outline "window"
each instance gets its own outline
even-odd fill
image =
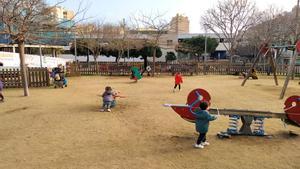
[[[173,44],[173,40],[167,40],[167,46],[171,46]]]
[[[67,19],[67,12],[65,10],[63,13],[63,18],[66,19]]]

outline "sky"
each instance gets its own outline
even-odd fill
[[[77,12],[80,1],[82,1],[82,7],[87,8],[86,16],[85,17],[92,21],[98,19],[106,21],[104,22],[119,23],[124,17],[127,21],[132,16],[141,12],[145,14],[157,13],[161,13],[165,14],[165,19],[169,20],[178,13],[189,17],[190,23],[190,33],[200,33],[204,32],[200,25],[200,16],[204,14],[207,9],[213,8],[218,1],[222,2],[222,0],[67,0],[60,6],[73,10]],[[291,11],[296,4],[298,0],[249,0],[256,3],[257,7],[261,10],[267,9],[271,5],[275,6],[280,9],[284,11]],[[47,0],[47,2],[51,4],[55,4],[58,0]]]

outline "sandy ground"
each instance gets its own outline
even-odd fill
[[[278,119],[267,119],[266,124],[266,131],[273,135],[273,139],[262,137],[236,137],[226,140],[221,140],[216,137],[216,132],[226,130],[228,123],[228,118],[224,116],[211,124],[208,136],[211,145],[202,150],[192,148],[197,136],[194,129],[194,125],[183,120],[169,108],[162,107],[163,103],[185,103],[187,95],[191,90],[199,87],[207,89],[211,94],[213,107],[224,108],[239,108],[265,110],[282,112],[284,100],[277,100],[282,87],[275,87],[273,80],[266,77],[257,81],[250,80],[244,88],[240,87],[241,80],[233,76],[203,76],[185,77],[182,92],[172,93],[173,77],[145,78],[137,84],[133,83],[126,77],[100,77],[91,76],[87,77],[69,78],[70,83],[68,88],[62,89],[45,88],[41,89],[30,89],[31,96],[27,98],[21,97],[22,89],[13,89],[5,90],[6,102],[0,105],[0,169],[88,169],[146,169],[159,168],[166,169],[185,168],[190,169],[194,168],[209,169],[296,169],[300,169],[300,137],[294,138],[288,137],[288,130],[293,130],[300,133],[300,128],[292,127],[284,128],[282,122]],[[111,113],[99,111],[101,99],[96,95],[102,93],[106,85],[110,85],[115,89],[122,92],[127,98],[118,100],[118,105]],[[286,95],[300,94],[300,87],[297,81],[292,81]],[[284,79],[280,79],[280,85],[282,86]]]

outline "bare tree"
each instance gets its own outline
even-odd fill
[[[123,22],[120,22],[118,26],[115,26],[115,30],[111,36],[110,42],[109,44],[109,48],[113,49],[118,51],[118,55],[116,57],[116,62],[118,63],[121,58],[121,57],[125,57],[125,51],[128,50],[132,42],[129,38],[129,29],[127,24],[124,18],[122,21]]]
[[[229,42],[229,46],[224,45],[227,50],[229,51],[231,63],[232,61],[231,56],[235,54],[235,50],[243,37],[248,28],[254,25],[257,19],[257,15],[256,14],[257,10],[255,4],[250,2],[250,0],[225,0],[223,1],[219,1],[217,5],[213,8],[206,11],[206,14],[201,17],[201,22],[204,27],[210,30],[216,34],[220,39],[225,39],[225,42]]]
[[[292,39],[290,35],[293,34],[293,29],[294,25],[292,21],[293,19],[291,15],[283,12],[277,8],[273,6],[270,6],[269,9],[264,10],[266,11],[261,12],[260,16],[261,16],[255,26],[252,27],[248,29],[247,33],[245,35],[245,40],[250,44],[254,46],[258,47],[263,43],[280,44],[285,44]]]
[[[170,29],[170,22],[164,19],[164,15],[166,14],[162,14],[158,12],[147,15],[141,12],[138,16],[133,18],[135,30],[139,32],[137,33],[143,33],[143,32],[149,36],[150,40],[148,43],[150,42],[154,49],[153,50],[153,72],[152,76],[156,75],[155,74],[155,70],[156,54],[157,49],[160,44],[160,40],[163,35],[167,33]]]
[[[93,23],[82,24],[77,27],[77,32],[80,38],[79,42],[77,43],[78,45],[86,48],[90,51],[94,58],[94,60],[97,66],[97,59],[100,55],[102,48],[107,44],[104,38],[105,38],[105,34],[104,23],[102,20],[99,20]]]
[[[60,4],[64,2],[63,0],[54,5],[49,7],[44,0],[0,0],[0,21],[3,25],[0,30],[0,34],[8,34],[13,43],[18,44],[20,61],[20,65],[22,77],[22,81],[24,90],[24,96],[29,96],[28,82],[27,77],[26,71],[25,54],[24,50],[25,46],[25,42],[30,39],[37,39],[42,32],[53,31],[57,31],[58,27],[62,24],[62,21],[57,21],[56,16],[52,14],[53,9],[57,7]]]

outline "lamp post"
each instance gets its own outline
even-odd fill
[[[209,25],[205,24],[204,23],[205,35],[205,46],[204,59],[204,63],[206,60],[206,58],[208,54],[207,53],[207,26]]]
[[[205,54],[207,54],[207,30],[205,28]]]
[[[284,85],[280,95],[280,99],[283,99],[285,95],[287,87],[289,83],[290,77],[293,79],[293,74],[296,63],[296,61],[298,54],[297,48],[296,47],[295,52],[292,58],[291,59],[290,66],[288,70],[288,71]],[[299,13],[299,4],[300,0],[297,0],[296,13],[296,29],[295,33],[296,43],[298,40],[298,31],[299,25],[298,21]]]
[[[298,40],[298,34],[299,22],[298,24],[299,18],[298,20],[299,16],[299,0],[297,0],[296,14],[296,20],[295,18],[296,22],[296,29],[295,33],[296,37],[296,40]]]
[[[41,43],[42,43],[40,39],[39,41],[39,50],[40,62],[40,66],[42,69],[43,65],[43,61],[42,54],[43,56],[42,51]],[[40,32],[40,37],[42,37],[42,35]]]
[[[297,43],[299,36],[298,38],[299,31],[298,33],[299,26],[299,22],[298,24],[299,20],[299,0],[297,0],[296,15],[295,19],[296,21],[295,39]],[[295,67],[293,67],[293,70],[291,79],[294,80],[295,76]],[[293,59],[291,59],[291,63],[293,63]],[[295,60],[297,60],[296,58],[298,57],[296,57]],[[296,50],[295,52],[297,52]]]
[[[43,56],[42,52],[42,48],[40,43],[39,48],[40,62],[40,66],[42,69],[43,65],[43,61],[42,56],[43,58],[42,54]]]
[[[203,71],[204,75],[208,74],[206,72],[206,59],[208,54],[207,53],[207,26],[209,25],[205,24],[204,23],[205,35],[205,50],[203,62],[204,66],[204,73]]]
[[[75,58],[75,62],[77,62],[77,44],[76,35],[76,31],[74,34],[74,50]]]

